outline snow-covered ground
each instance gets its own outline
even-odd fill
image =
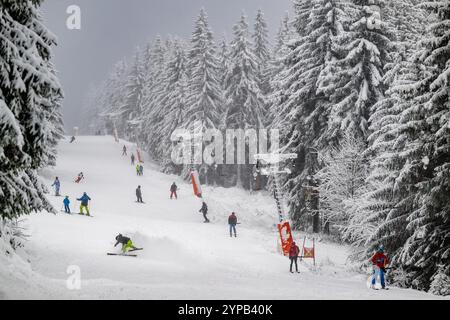
[[[200,200],[193,195],[191,186],[178,177],[161,174],[154,165],[146,162],[143,177],[137,177],[128,157],[121,157],[123,142],[117,143],[110,137],[79,137],[72,145],[67,140],[60,143],[58,167],[42,171],[42,175],[49,186],[56,175],[60,178],[62,195],[70,195],[72,211],[79,212],[77,198],[85,191],[92,199],[90,208],[94,218],[66,214],[61,211],[57,216],[46,213],[34,214],[27,219],[25,224],[31,237],[22,256],[28,258],[30,263],[17,256],[10,258],[0,255],[0,299],[249,299],[441,299],[436,296],[413,290],[394,288],[388,291],[369,291],[366,286],[367,276],[353,272],[346,262],[346,247],[324,242],[316,242],[317,268],[309,261],[300,263],[300,274],[289,274],[289,260],[277,253],[276,210],[272,197],[263,193],[254,194],[235,188],[231,189],[204,187],[204,194],[209,206],[211,223],[204,225],[200,209]],[[131,237],[136,246],[146,248],[135,258],[105,255],[108,252],[118,252],[120,247],[114,248],[115,236],[119,233]],[[69,266],[79,266],[82,287],[78,290],[68,290],[67,283]],[[242,224],[238,225],[238,238],[229,238],[226,220],[231,211],[235,211]],[[174,180],[180,188],[178,200],[169,200],[169,187]],[[135,203],[135,190],[138,185],[142,186],[145,204]],[[50,196],[56,208],[61,210],[63,198]],[[79,171],[84,172],[85,179],[80,185],[73,182]],[[131,144],[126,143],[130,151],[134,149]]]

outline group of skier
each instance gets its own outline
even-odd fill
[[[136,166],[136,172],[138,176],[143,176],[144,172],[144,168],[142,164],[138,163]]]
[[[380,246],[377,251],[370,260],[373,266],[373,274],[371,282],[371,288],[375,289],[376,281],[379,277],[382,289],[386,289],[385,279],[386,267],[388,260],[384,252],[383,246]],[[295,272],[300,273],[298,269],[298,259],[300,255],[300,249],[294,241],[289,248],[290,272],[294,274],[293,267],[295,265]],[[140,250],[134,246],[130,238],[122,236],[120,233],[116,238],[116,242],[115,246],[122,243],[122,253],[124,254],[132,250]],[[232,212],[228,219],[229,231],[230,237],[237,237],[236,226],[238,222],[235,212]],[[204,223],[209,223],[210,221],[207,216],[208,212],[208,207],[205,201],[202,201],[202,205],[199,212],[203,213]],[[178,188],[175,182],[170,186],[170,199],[178,198],[177,192]],[[136,190],[137,202],[143,203],[141,185]],[[138,163],[137,170],[138,175],[142,175],[141,170]],[[133,166],[135,159],[133,153],[131,159]],[[123,151],[126,156],[126,149],[125,145]]]
[[[90,216],[89,206],[89,202],[91,199],[87,194],[85,191],[82,196],[76,200],[81,202],[80,207],[80,215],[84,215],[84,211],[86,211],[88,217],[89,216]],[[55,196],[59,197],[60,193],[61,183],[58,177],[56,177],[52,185],[51,186],[55,188]],[[70,206],[70,201],[69,196],[65,196],[63,201],[64,211],[64,212],[69,214],[71,213]],[[80,173],[78,178],[75,182],[77,182],[77,180],[81,181],[80,174],[82,178],[83,177],[83,173]]]

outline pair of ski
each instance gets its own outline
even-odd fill
[[[63,210],[61,210],[61,212],[69,215],[78,216],[82,216],[94,218],[93,217],[92,215],[88,215],[77,213],[70,213],[66,212]]]
[[[143,250],[143,248],[139,248],[130,250],[126,253],[107,253],[107,255],[112,256],[124,256],[133,257],[137,257],[137,255],[135,254],[129,254],[129,252],[131,252]]]
[[[389,290],[389,288],[385,287],[384,289],[382,288],[378,288],[374,286],[373,287],[369,287],[373,290]]]

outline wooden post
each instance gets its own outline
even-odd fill
[[[301,254],[300,258],[300,262],[301,261],[304,255],[304,247],[306,239],[306,236],[305,236],[303,241]]]
[[[315,247],[315,240],[313,237],[313,263],[315,267],[315,252],[316,254]]]

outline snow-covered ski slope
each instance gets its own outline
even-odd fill
[[[313,270],[311,261],[300,263],[300,274],[289,274],[289,261],[277,252],[276,209],[272,198],[266,194],[252,194],[236,188],[229,189],[204,187],[204,194],[209,206],[211,224],[205,224],[199,210],[202,202],[193,196],[192,187],[177,177],[163,174],[147,161],[143,177],[138,177],[128,157],[121,157],[123,144],[128,144],[129,152],[135,149],[127,142],[115,143],[112,137],[79,137],[72,145],[66,140],[61,142],[57,168],[43,170],[42,175],[49,186],[56,175],[61,179],[61,195],[70,195],[72,211],[79,212],[77,198],[85,191],[92,199],[90,208],[94,219],[76,215],[39,213],[29,216],[25,224],[31,237],[26,245],[29,264],[17,257],[10,259],[0,254],[0,299],[18,298],[23,299],[436,299],[440,298],[421,292],[396,288],[386,291],[375,291],[366,289],[366,275],[351,272],[346,264],[346,247],[317,241],[317,268]],[[138,257],[107,256],[107,252],[117,252],[120,247],[114,248],[114,238],[119,233],[131,237],[136,246],[146,248],[136,252]],[[68,290],[67,283],[69,265],[80,269],[81,285],[80,290]],[[236,212],[241,223],[238,227],[238,238],[230,238],[226,221],[231,210]],[[169,187],[174,180],[180,188],[178,200],[169,200]],[[144,204],[135,203],[135,188],[142,185]],[[50,197],[56,208],[61,210],[63,197]],[[86,178],[81,184],[74,183],[74,179],[81,170]]]

